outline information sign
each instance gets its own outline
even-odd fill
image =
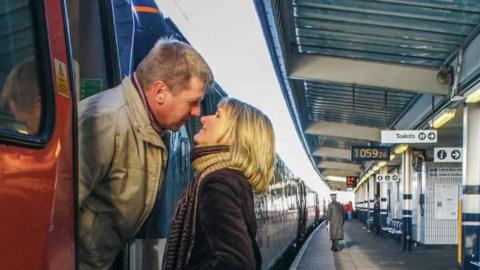
[[[459,186],[456,184],[435,184],[435,188],[434,201],[435,199],[434,208],[435,220],[456,220],[458,216],[457,209],[458,211],[458,200]]]
[[[409,143],[437,143],[437,130],[381,130],[381,143],[390,143],[394,144]]]
[[[461,147],[447,147],[439,148],[435,147],[434,150],[434,162],[462,162],[462,156],[463,152]]]

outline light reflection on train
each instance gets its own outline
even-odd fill
[[[263,257],[263,268],[267,269],[272,266],[287,249],[299,247],[313,227],[319,224],[323,218],[324,212],[324,208],[319,205],[319,198],[318,194],[309,188],[299,178],[294,178],[292,174],[280,158],[278,159],[275,172],[269,190],[266,194],[255,197],[255,201],[258,229],[257,238]]]

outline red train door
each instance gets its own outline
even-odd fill
[[[69,63],[67,53],[67,40],[64,27],[64,19],[62,2],[53,0],[37,1],[19,0],[3,0],[0,5],[0,102],[0,269],[75,269],[75,196],[73,138],[73,99]]]

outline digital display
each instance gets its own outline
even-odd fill
[[[355,188],[358,180],[358,177],[354,176],[347,176],[346,179],[346,184],[347,188]]]
[[[390,149],[389,147],[379,146],[352,146],[352,150],[351,154],[352,160],[356,161],[367,160],[380,160],[389,161],[390,157]]]

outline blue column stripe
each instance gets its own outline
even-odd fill
[[[464,185],[463,188],[463,194],[477,195],[480,194],[480,185]]]
[[[402,210],[402,214],[405,215],[412,215],[412,210]]]
[[[465,221],[465,222],[470,221],[480,221],[480,213],[463,213],[462,216],[462,222]]]
[[[387,201],[387,198],[381,198],[381,201]]]
[[[403,198],[404,200],[408,199],[412,199],[412,194],[403,194]]]

